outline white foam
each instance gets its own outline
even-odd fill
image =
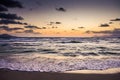
[[[94,59],[90,58],[82,58],[84,59],[78,58],[58,58],[58,59],[54,57],[50,57],[46,56],[48,57],[43,56],[40,54],[20,54],[22,55],[17,55],[5,56],[1,56],[0,59],[0,68],[7,68],[13,70],[29,71],[33,71],[48,72],[62,72],[74,70],[104,70],[110,68],[116,68],[120,67],[120,59],[118,58],[114,59],[116,58],[109,58],[103,59],[105,58],[98,59],[92,58]]]

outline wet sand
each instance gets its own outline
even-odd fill
[[[59,73],[45,72],[38,72],[36,71],[32,72],[22,71],[18,71],[6,69],[0,69],[0,80],[120,80],[120,73],[106,74],[92,73],[87,74],[86,72],[86,74],[78,73]]]
[[[120,73],[120,68],[110,68],[112,69],[100,70],[79,70],[67,71],[63,73],[76,73],[89,74],[111,74]]]

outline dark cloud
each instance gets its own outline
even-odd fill
[[[11,28],[11,30],[24,30],[24,28]]]
[[[29,26],[24,26],[25,28],[34,29],[42,29],[40,28],[36,26],[27,25]]]
[[[33,33],[35,31],[31,30],[26,30],[23,32],[28,33]]]
[[[109,22],[109,24],[113,24],[113,22]]]
[[[56,24],[61,24],[61,22],[56,22]]]
[[[48,25],[60,24],[63,24],[60,22],[50,22]]]
[[[34,30],[29,29],[31,30],[24,30],[24,33],[28,33],[35,34],[42,34],[38,32],[34,32]]]
[[[63,24],[60,22],[51,22],[48,24],[46,25],[52,25],[59,24]]]
[[[76,29],[70,29],[73,31],[79,31]]]
[[[111,34],[113,32],[110,30],[107,30],[103,31],[90,31],[93,33],[100,33],[107,34]]]
[[[2,5],[8,8],[23,8],[22,4],[20,2],[13,0],[0,0],[0,5]]]
[[[54,23],[55,22],[51,22],[46,25],[53,25]]]
[[[120,28],[115,28],[114,30],[110,30],[100,31],[88,31],[84,32],[89,34],[91,33],[100,34],[106,34],[110,36],[108,37],[120,37]]]
[[[110,20],[111,21],[120,21],[120,18],[118,18]]]
[[[23,25],[28,25],[28,23],[23,23]]]
[[[111,36],[109,37],[120,37],[120,28],[117,28],[112,31],[110,30],[101,31],[97,32],[93,31],[93,33],[97,33],[108,34]]]
[[[91,32],[92,31],[88,30],[84,33],[90,34]]]
[[[70,29],[73,31],[75,31],[75,29]]]
[[[0,0],[0,20],[0,24],[6,25],[11,24],[16,24],[25,25],[29,25],[26,23],[24,23],[17,21],[14,20],[23,20],[23,17],[19,16],[16,15],[18,14],[5,13],[1,13],[1,12],[6,11],[8,11],[8,8],[23,8],[22,4],[20,2],[13,0]]]
[[[59,27],[53,26],[51,27],[54,29]]]
[[[8,11],[8,9],[1,5],[0,6],[0,12]]]
[[[25,30],[22,28],[16,28],[18,27],[14,28],[10,28],[7,26],[0,26],[0,30],[4,30],[9,32],[14,31],[21,30]]]
[[[8,11],[8,8],[23,8],[22,4],[20,2],[13,0],[0,0],[0,24],[4,25],[15,24],[23,25],[27,25],[29,26],[26,26],[24,27],[31,30],[24,30],[24,28],[20,28],[14,27],[16,28],[10,28],[7,26],[0,26],[0,30],[4,30],[9,32],[14,31],[17,33],[27,33],[40,34],[39,32],[35,32],[31,29],[42,29],[36,26],[31,26],[29,25],[27,24],[29,23],[24,23],[19,21],[19,20],[23,20],[24,18],[20,16],[16,15],[18,14],[5,13],[1,13],[1,12]]]
[[[66,12],[66,11],[67,10],[62,7],[58,8],[56,8],[57,11]]]
[[[109,27],[109,24],[105,23],[106,24],[102,24],[98,27]]]
[[[91,34],[89,33],[93,33],[100,34],[98,33],[102,34],[100,33],[109,34],[113,32],[111,30],[99,31],[91,31],[89,30],[84,33],[86,33]]]
[[[86,28],[84,27],[77,27],[80,29]]]
[[[42,29],[48,29],[46,27],[42,27]]]
[[[15,15],[17,14],[13,14],[7,13],[9,14],[4,13],[0,13],[0,18],[3,19],[16,20],[22,20],[24,19],[20,16]]]
[[[50,25],[54,24],[54,22],[50,22]]]
[[[115,28],[117,29],[114,29],[111,36],[116,37],[120,37],[120,28]]]
[[[3,20],[4,19],[0,20],[0,24],[8,25],[9,24],[16,24],[23,25],[27,25],[27,23],[23,23],[18,21],[12,20],[5,20],[7,19]]]

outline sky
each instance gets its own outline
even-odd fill
[[[103,36],[108,37],[106,36],[116,37],[120,37],[120,4],[120,0],[0,0],[0,34],[9,34],[17,36],[26,37],[90,37]]]

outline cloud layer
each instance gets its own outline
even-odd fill
[[[21,30],[25,30],[22,28],[17,28],[19,27],[14,28],[10,28],[7,26],[0,26],[0,30],[4,30],[9,32],[14,31]]]
[[[8,11],[8,9],[1,5],[0,6],[0,12]]]
[[[0,0],[0,5],[2,5],[8,8],[23,8],[22,4],[20,2],[13,0]]]
[[[91,34],[89,33],[102,34],[106,34],[110,36],[108,37],[120,37],[120,28],[115,28],[114,30],[110,30],[98,31],[89,31],[89,30],[84,33],[86,33]]]
[[[0,18],[3,19],[16,20],[23,20],[23,17],[19,16],[15,15],[17,14],[13,14],[7,13],[9,14],[4,13],[0,13]]]
[[[40,28],[36,26],[27,25],[29,26],[24,26],[25,28],[34,29],[42,29]]]
[[[120,21],[120,18],[115,18],[117,19],[113,19],[110,21]]]
[[[24,30],[23,33],[27,33],[34,34],[42,34],[38,32],[34,32],[36,31],[29,29],[31,30]]]
[[[18,21],[12,20],[8,20],[4,19],[6,20],[2,19],[4,20],[0,20],[0,24],[4,25],[13,24],[26,25],[27,25],[27,23],[23,23]]]
[[[110,25],[106,23],[104,24],[102,24],[98,27],[109,27]]]

